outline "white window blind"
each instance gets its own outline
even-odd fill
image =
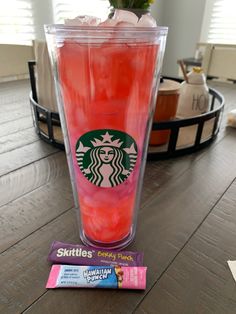
[[[206,4],[205,14],[203,23],[201,39],[202,41],[206,41],[210,43],[229,44],[236,44],[236,0],[208,0]]]
[[[0,43],[7,44],[20,44],[31,45],[34,38],[34,34],[33,15],[32,9],[31,0],[0,0]]]
[[[73,18],[79,15],[87,15],[99,17],[103,20],[104,20],[108,17],[109,11],[109,1],[107,0],[54,0],[53,1],[54,19],[55,23],[64,23],[64,19],[69,18]]]

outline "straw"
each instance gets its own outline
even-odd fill
[[[180,65],[184,78],[184,79],[188,84],[188,79],[185,68],[183,60],[179,60],[176,62]]]

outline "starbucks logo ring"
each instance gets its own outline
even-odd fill
[[[75,151],[77,163],[82,173],[89,181],[97,186],[109,188],[114,187],[124,182],[129,177],[135,166],[137,160],[138,152],[137,145],[134,139],[126,133],[121,131],[109,129],[102,129],[100,130],[93,130],[82,135],[77,141]]]

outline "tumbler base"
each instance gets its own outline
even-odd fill
[[[135,234],[136,233],[132,230],[134,229],[132,227],[131,230],[129,234],[126,237],[119,241],[108,243],[94,241],[87,237],[83,231],[81,232],[80,233],[80,237],[82,242],[87,246],[89,246],[100,249],[107,249],[107,250],[111,249],[111,250],[115,249],[120,250],[126,247],[133,241]]]

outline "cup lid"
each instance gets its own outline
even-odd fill
[[[181,84],[173,80],[165,79],[160,83],[159,90],[158,94],[160,95],[177,94],[179,92],[180,86]]]

